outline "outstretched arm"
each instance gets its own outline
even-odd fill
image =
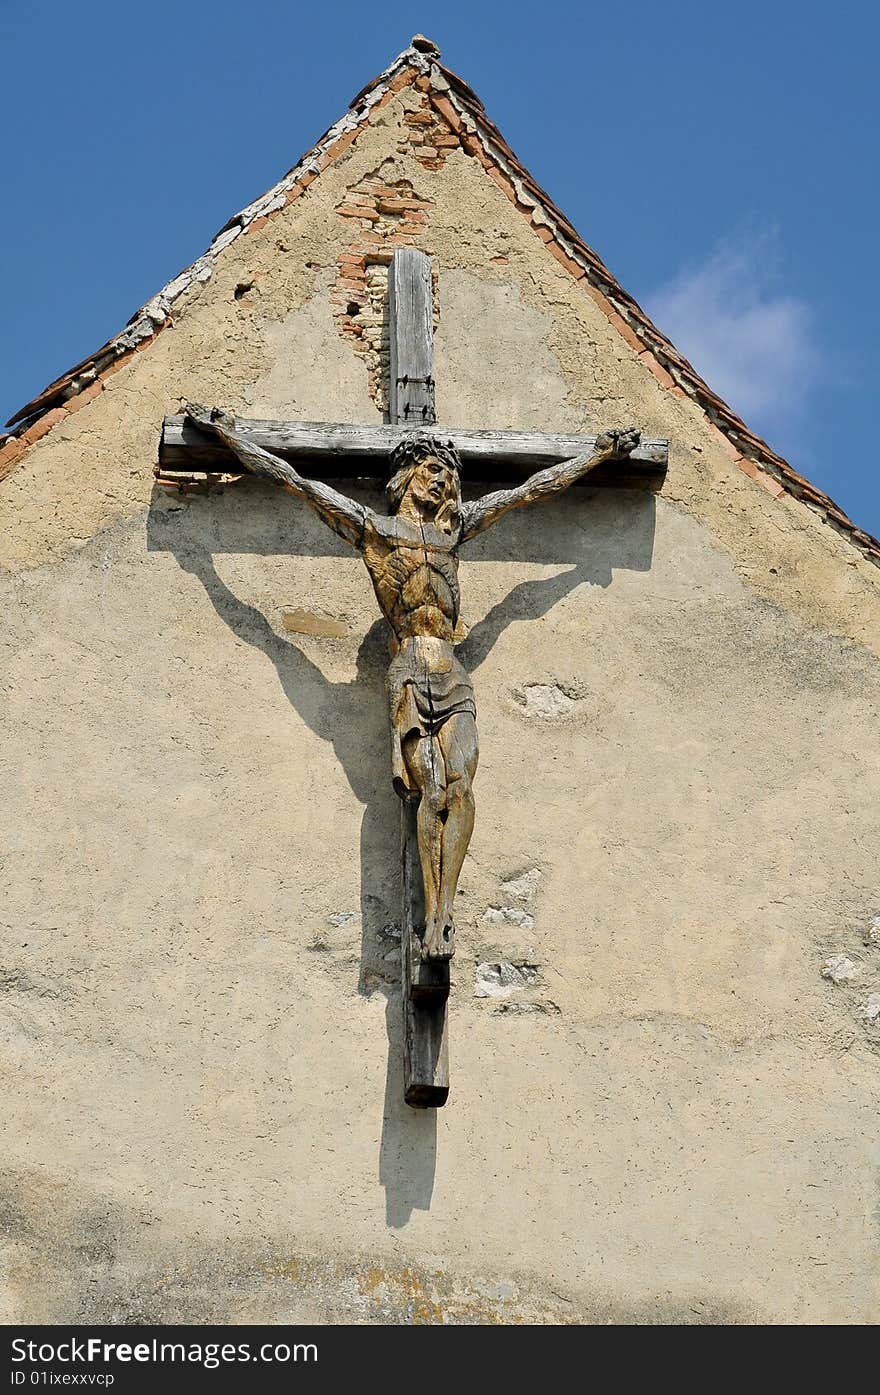
[[[248,471],[271,481],[309,504],[322,520],[346,542],[359,550],[362,546],[366,521],[369,511],[366,507],[322,482],[304,478],[286,461],[258,446],[236,430],[234,417],[218,408],[208,409],[198,404],[187,403],[185,417],[200,429],[216,435],[228,445]]]
[[[498,490],[462,507],[463,523],[461,541],[464,542],[489,528],[503,515],[510,510],[526,506],[561,492],[605,461],[626,456],[639,444],[640,432],[634,428],[604,432],[597,439],[592,453],[578,456],[549,467],[533,475],[521,485],[509,490]]]

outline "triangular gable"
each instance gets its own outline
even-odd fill
[[[711,389],[622,287],[519,161],[468,85],[441,63],[436,45],[418,35],[387,69],[359,92],[346,112],[276,185],[226,222],[203,255],[180,273],[132,317],[123,331],[52,383],[12,417],[0,454],[0,480],[12,469],[30,445],[44,436],[59,422],[103,391],[104,380],[152,342],[170,322],[174,304],[194,283],[210,281],[218,259],[237,238],[255,230],[294,201],[362,135],[377,111],[405,86],[421,91],[435,120],[425,137],[424,164],[437,169],[451,145],[476,160],[518,209],[548,250],[576,280],[581,280],[591,297],[657,380],[673,394],[693,400],[702,409],[736,466],[775,497],[788,493],[808,505],[880,566],[880,541],[863,531],[826,495],[798,473],[747,426]]]

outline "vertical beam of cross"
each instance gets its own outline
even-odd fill
[[[448,1030],[449,961],[422,961],[419,930],[424,930],[424,898],[416,828],[417,799],[403,801],[401,822],[402,878],[401,967],[404,1040],[404,1098],[412,1107],[429,1108],[443,1106],[449,1093]],[[388,293],[390,348],[389,418],[392,424],[415,428],[429,428],[435,421],[433,362],[433,325],[430,258],[424,253],[406,247],[395,251],[389,270]]]
[[[425,254],[409,247],[395,250],[388,274],[388,307],[390,338],[389,418],[391,423],[414,428],[427,427],[436,421],[433,367],[433,317],[430,258]]]

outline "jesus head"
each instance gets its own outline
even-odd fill
[[[429,435],[414,435],[403,438],[391,454],[392,476],[386,488],[392,513],[431,523],[450,533],[458,526],[461,505],[460,482],[460,461],[452,443]]]

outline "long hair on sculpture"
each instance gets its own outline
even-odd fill
[[[419,434],[405,437],[394,449],[390,458],[392,475],[385,489],[392,513],[398,511],[418,467],[427,459],[435,458],[448,467],[445,497],[434,518],[434,526],[451,533],[460,522],[461,506],[460,475],[461,467],[460,458],[452,443],[430,435]]]

